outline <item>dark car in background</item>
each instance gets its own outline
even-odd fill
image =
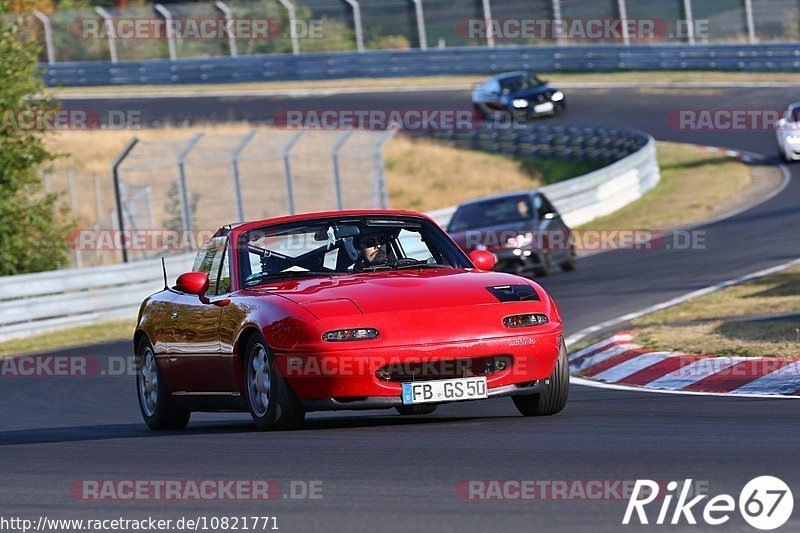
[[[552,203],[538,190],[504,194],[476,199],[459,205],[448,224],[447,231],[456,243],[466,252],[478,249],[490,250],[496,257],[497,262],[493,269],[522,275],[548,276],[556,265],[564,271],[573,271],[576,267],[576,255],[571,232]]]
[[[536,74],[525,71],[516,71],[499,74],[489,78],[475,88],[472,94],[473,109],[483,118],[490,120],[513,118],[524,118],[559,114],[566,108],[566,99],[563,92],[550,86],[548,82],[540,79]]]

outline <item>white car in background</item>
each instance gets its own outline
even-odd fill
[[[791,162],[800,159],[800,101],[789,105],[782,118],[778,120],[776,135],[781,155],[786,161]]]

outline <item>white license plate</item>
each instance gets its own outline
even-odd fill
[[[551,102],[544,102],[546,103],[539,104],[534,106],[534,112],[539,113],[544,113],[553,111],[554,107],[553,103]]]
[[[474,399],[487,398],[487,381],[485,376],[477,377],[462,378],[416,382],[405,382],[402,386],[402,399],[404,405],[426,403],[454,401]]]

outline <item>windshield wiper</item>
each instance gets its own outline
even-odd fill
[[[324,276],[329,277],[336,273],[332,271],[325,272],[309,271],[286,271],[273,274],[259,273],[251,274],[245,281],[245,285],[249,287],[254,286],[269,281],[284,279],[312,277]]]
[[[419,268],[426,267],[439,268],[445,266],[437,263],[430,263],[426,260],[418,260],[410,258],[404,258],[396,261],[390,265],[391,268],[397,270],[402,269]]]

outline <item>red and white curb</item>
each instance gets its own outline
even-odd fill
[[[594,381],[631,387],[695,393],[722,393],[736,395],[777,395],[800,396],[800,359],[794,358],[750,357],[716,357],[667,351],[648,350],[634,343],[631,331],[623,331],[569,355],[570,370],[573,375]]]

